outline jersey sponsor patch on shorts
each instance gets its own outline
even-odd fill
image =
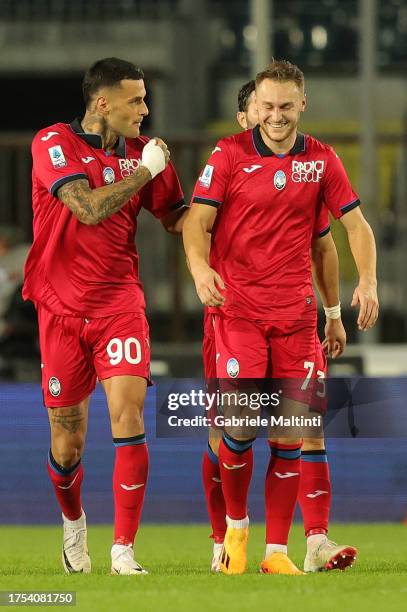
[[[227,363],[226,367],[228,375],[232,378],[233,378],[237,377],[240,371],[240,366],[238,360],[235,358],[230,358]]]
[[[58,378],[54,376],[49,379],[48,386],[50,392],[53,397],[58,397],[61,393],[61,384]]]

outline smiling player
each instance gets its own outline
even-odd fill
[[[217,356],[216,373],[217,378],[263,379],[267,377],[298,379],[323,378],[325,360],[316,330],[316,305],[312,287],[310,252],[313,229],[323,203],[335,217],[341,219],[347,231],[351,248],[359,273],[359,283],[354,293],[353,304],[360,304],[358,326],[365,330],[374,325],[378,315],[375,266],[376,258],[373,234],[359,209],[359,201],[351,186],[341,163],[332,149],[313,138],[299,133],[297,128],[301,113],[305,110],[304,78],[300,70],[288,62],[273,61],[269,68],[256,77],[256,101],[259,125],[252,130],[224,139],[218,143],[196,185],[192,199],[193,206],[184,226],[184,243],[189,264],[199,297],[212,313]],[[241,573],[245,571],[248,530],[247,495],[252,473],[252,438],[235,438],[227,431],[219,445],[219,465],[228,526],[224,542],[220,569],[225,573]],[[264,573],[300,573],[286,556],[287,536],[298,493],[300,468],[300,439],[275,441],[266,479],[266,491],[277,490],[284,501],[285,521],[272,523],[268,505],[266,556],[260,567]],[[208,260],[206,232],[212,232],[211,248]],[[328,311],[335,317],[341,312],[338,302]],[[277,479],[277,474],[290,474],[290,478]]]

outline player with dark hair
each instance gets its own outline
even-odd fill
[[[351,186],[341,163],[332,148],[307,135],[300,134],[297,128],[301,113],[305,110],[304,78],[300,70],[288,62],[273,61],[268,69],[256,76],[256,102],[259,126],[219,141],[196,185],[192,199],[192,207],[184,226],[184,242],[189,265],[199,297],[211,312],[216,346],[216,376],[220,379],[264,379],[268,377],[306,381],[313,381],[323,389],[326,361],[316,330],[316,306],[312,285],[310,253],[315,224],[324,206],[345,225],[359,274],[359,283],[355,290],[352,305],[360,304],[358,324],[365,331],[375,324],[378,314],[375,243],[371,229],[361,213],[358,199]],[[266,478],[266,556],[260,567],[264,573],[300,573],[286,556],[287,540],[299,488],[301,439],[280,438],[271,446],[271,456]],[[253,438],[246,435],[233,436],[230,430],[225,430],[219,446],[219,470],[225,504],[227,527],[219,568],[225,573],[243,573],[247,564],[246,550],[248,533],[247,498],[253,463],[252,446]],[[328,319],[340,317],[339,297],[334,295],[334,282],[330,293],[339,301],[325,309]],[[211,248],[208,259],[207,232],[211,232]],[[271,507],[270,499],[280,500]],[[324,538],[325,534],[317,532],[316,537]]]
[[[131,63],[117,58],[107,58],[97,62],[84,74],[83,89],[86,111],[82,120],[76,119],[70,124],[57,123],[39,131],[32,142],[34,241],[26,263],[23,296],[34,302],[38,313],[44,403],[48,410],[51,434],[48,470],[63,517],[63,566],[67,573],[92,571],[87,547],[86,520],[81,501],[82,466],[81,462],[86,436],[89,401],[98,377],[106,393],[115,452],[113,479],[114,507],[114,541],[111,553],[113,574],[141,575],[147,572],[134,560],[133,543],[140,519],[148,475],[148,454],[143,421],[143,406],[150,375],[149,327],[145,317],[145,302],[138,271],[138,257],[134,242],[137,226],[137,216],[142,207],[151,212],[169,232],[181,232],[184,199],[166,144],[160,139],[140,136],[140,127],[148,112],[143,71]]]

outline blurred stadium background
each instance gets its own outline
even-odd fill
[[[84,71],[95,59],[114,55],[133,61],[145,70],[150,115],[144,127],[145,134],[162,136],[168,143],[188,199],[201,166],[218,138],[237,130],[235,119],[238,88],[265,66],[272,55],[298,63],[305,73],[308,107],[301,129],[334,146],[341,156],[377,237],[381,315],[375,330],[361,335],[355,327],[356,313],[349,308],[356,277],[346,240],[339,223],[333,227],[340,258],[343,313],[349,344],[344,357],[331,368],[334,375],[403,377],[407,375],[407,0],[133,0],[0,0],[0,74],[3,110],[0,116],[0,357],[1,491],[0,523],[50,522],[59,520],[43,466],[48,442],[47,421],[38,384],[40,373],[35,316],[29,304],[23,304],[20,295],[23,262],[31,239],[30,142],[35,131],[56,121],[69,121],[83,113],[80,83]],[[165,234],[152,217],[141,214],[137,240],[153,342],[153,371],[156,376],[200,376],[201,308],[185,266],[181,241]],[[334,520],[402,520],[407,504],[406,440],[329,440],[334,489]],[[152,471],[144,518],[153,521],[206,520],[199,478],[199,464],[203,439],[176,442],[154,438],[154,396],[150,392],[147,424],[151,447]],[[99,389],[93,402],[88,447],[85,461],[88,516],[91,521],[111,522],[110,480],[105,478],[113,453],[103,399]],[[260,468],[252,487],[254,519],[262,520],[262,485]],[[28,489],[17,491],[4,475],[11,472],[21,479],[29,477]],[[258,465],[266,462],[265,443],[257,442]]]

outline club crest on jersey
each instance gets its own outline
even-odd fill
[[[103,171],[103,176],[105,184],[113,184],[115,181],[115,175],[114,170],[110,167],[106,167]]]
[[[124,158],[119,159],[119,166],[121,173],[122,178],[124,178],[133,175],[134,173],[141,164],[141,160],[133,158],[130,159]]]
[[[279,170],[275,173],[274,178],[274,185],[277,190],[283,190],[286,185],[286,175],[283,170]]]
[[[54,146],[49,148],[48,150],[52,164],[54,168],[61,168],[67,166],[67,163],[61,146],[60,145],[56,145]]]
[[[235,358],[230,358],[227,363],[226,367],[228,375],[233,378],[237,377],[240,371],[240,366],[238,360]]]
[[[321,181],[324,169],[324,161],[307,161],[309,162],[292,161],[292,173],[291,177],[294,182],[319,182]]]
[[[206,165],[200,177],[199,178],[199,182],[202,187],[204,187],[209,188],[211,184],[214,167],[210,165]]]
[[[49,380],[48,387],[50,392],[53,397],[57,397],[60,395],[61,391],[61,384],[58,378],[56,377],[51,377]]]

